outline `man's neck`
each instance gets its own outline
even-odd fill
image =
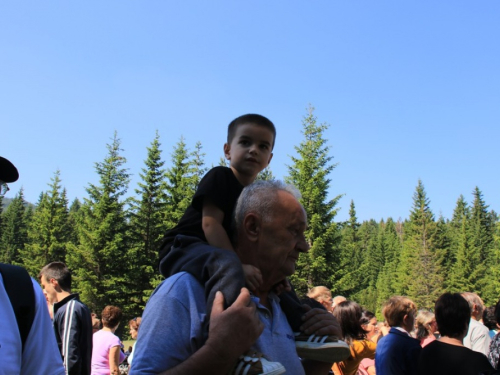
[[[256,290],[253,294],[257,297],[259,298],[259,302],[264,306],[269,309],[271,308],[271,305],[268,297],[269,295],[269,291],[260,290]]]
[[[59,302],[66,298],[67,297],[71,295],[71,292],[63,291],[58,293],[57,294],[57,302]]]

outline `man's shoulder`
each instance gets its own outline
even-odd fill
[[[484,333],[488,335],[489,337],[489,329],[483,324],[482,323],[471,318],[470,325],[470,330],[472,331]]]
[[[190,274],[186,272],[180,272],[166,279],[156,288],[151,297],[157,298],[167,296],[174,298],[179,298],[183,299],[190,295],[198,295],[205,292],[202,285],[195,277]]]

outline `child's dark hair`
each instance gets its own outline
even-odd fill
[[[333,311],[333,314],[339,323],[341,327],[345,342],[350,345],[354,340],[361,340],[366,338],[367,331],[364,330],[361,325],[362,309],[360,305],[353,301],[343,301],[337,305]]]
[[[273,140],[272,149],[274,146],[276,135],[276,130],[274,124],[267,118],[261,115],[257,114],[245,114],[234,119],[228,126],[227,141],[228,145],[233,139],[236,132],[236,128],[240,125],[247,124],[249,123],[264,127],[268,129],[272,132],[273,136]]]
[[[43,267],[39,274],[40,280],[43,276],[47,282],[51,279],[55,279],[58,283],[59,287],[63,290],[67,292],[71,292],[71,274],[69,270],[65,264],[61,262],[52,262]]]

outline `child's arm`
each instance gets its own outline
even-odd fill
[[[224,212],[209,200],[205,198],[202,211],[202,228],[208,243],[213,246],[227,250],[234,251],[233,247],[225,229],[222,224],[224,217]],[[260,270],[252,265],[244,264],[243,269],[245,276],[246,282],[250,290],[255,290],[262,282],[262,276]]]
[[[222,224],[224,217],[224,212],[209,200],[205,198],[202,211],[202,228],[208,243],[213,246],[224,249],[234,251],[233,247],[227,234]]]

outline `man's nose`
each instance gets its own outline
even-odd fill
[[[308,251],[310,247],[304,235],[301,235],[301,237],[297,243],[297,250],[300,252],[306,252]]]

